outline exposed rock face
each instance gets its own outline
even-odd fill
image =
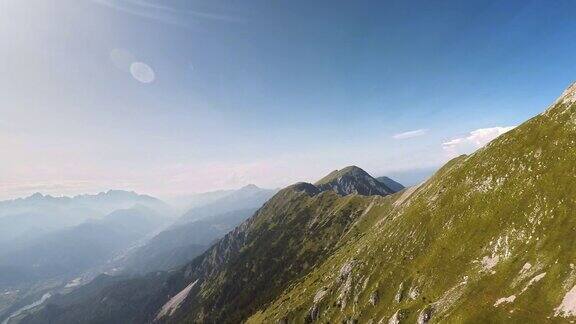
[[[420,294],[418,287],[414,286],[412,287],[411,287],[408,293],[408,297],[413,300],[417,299]]]
[[[307,315],[306,320],[307,323],[311,323],[317,320],[319,316],[319,309],[318,305],[314,304],[309,310]]]
[[[399,310],[395,312],[388,321],[388,324],[400,324],[402,320],[406,317],[406,313],[402,310]]]
[[[556,101],[555,104],[571,104],[576,103],[576,82],[574,82],[568,87]]]
[[[317,291],[314,297],[314,303],[316,304],[320,302],[324,297],[327,294],[328,290],[326,287],[323,287]]]
[[[402,282],[399,286],[396,294],[394,299],[396,303],[398,303],[402,301],[404,293],[404,283]]]
[[[352,292],[352,270],[354,266],[354,260],[350,260],[342,265],[339,274],[338,278],[338,282],[340,285],[338,289],[339,295],[338,294],[337,304],[341,309],[345,308]]]
[[[417,324],[427,324],[430,320],[432,316],[433,309],[430,307],[425,307],[420,313],[417,319]]]
[[[370,294],[369,301],[372,306],[375,306],[379,301],[379,295],[377,290]]]
[[[342,281],[346,280],[349,277],[354,265],[354,261],[352,260],[343,264],[340,270],[339,275],[339,280]]]

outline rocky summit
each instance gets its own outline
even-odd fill
[[[373,195],[386,195],[396,192],[383,183],[374,178],[360,168],[355,166],[350,166],[339,170],[335,170],[314,184],[322,191],[327,190],[332,190],[341,195],[356,194],[368,196]]]

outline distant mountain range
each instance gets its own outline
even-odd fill
[[[72,197],[55,197],[38,193],[32,195],[26,198],[21,198],[13,200],[0,201],[0,254],[5,245],[15,241],[27,240],[47,232],[81,224],[86,220],[99,218],[119,209],[128,209],[137,206],[146,207],[166,215],[171,215],[171,208],[163,202],[155,198],[146,195],[142,195],[132,192],[117,190],[111,190],[93,195],[80,195]]]
[[[13,287],[25,282],[36,282],[44,279],[65,280],[73,276],[79,276],[82,272],[109,260],[116,253],[137,241],[169,221],[168,219],[157,212],[145,207],[134,207],[134,208],[117,210],[100,219],[88,221],[79,225],[51,232],[14,246],[0,256],[0,287]]]
[[[231,212],[237,210],[258,208],[274,195],[279,190],[273,189],[263,189],[252,184],[243,187],[237,190],[227,191],[224,193],[218,192],[218,198],[212,200],[202,205],[190,209],[179,218],[178,223],[184,223],[198,220],[213,216]]]
[[[133,277],[102,276],[68,294],[59,294],[20,317],[23,323],[425,323],[525,323],[570,322],[576,320],[576,258],[572,242],[576,234],[575,199],[576,150],[573,143],[576,136],[576,84],[572,86],[546,111],[496,139],[472,155],[457,157],[446,164],[424,183],[395,192],[393,183],[373,178],[358,167],[349,167],[333,172],[316,183],[297,183],[281,190],[251,216],[196,258],[177,269]]]

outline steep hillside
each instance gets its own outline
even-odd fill
[[[360,238],[350,240],[304,278],[294,283],[271,303],[251,317],[250,323],[288,322],[292,323],[317,322],[400,323],[407,322],[524,323],[564,322],[576,320],[576,251],[572,242],[576,234],[576,141],[576,85],[572,85],[547,111],[500,137],[470,156],[462,156],[450,162],[424,184],[395,195],[391,213],[370,210],[365,217],[373,224]]]
[[[184,283],[175,286],[179,288],[168,293],[173,297],[190,283],[194,283],[186,301],[177,308],[170,307],[171,303],[166,303],[158,318],[169,322],[192,321],[227,323],[236,323],[244,319],[287,287],[288,283],[312,270],[322,260],[333,251],[344,236],[357,234],[357,230],[351,229],[350,224],[359,217],[373,198],[350,195],[343,198],[332,191],[322,192],[310,184],[297,184],[281,191],[272,199],[254,216],[230,233],[213,248],[182,270],[181,275],[171,278]]]

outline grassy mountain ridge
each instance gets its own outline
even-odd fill
[[[254,323],[285,321],[292,323],[345,321],[365,323],[440,322],[488,323],[515,322],[529,323],[564,322],[576,315],[576,299],[572,298],[576,281],[576,253],[572,243],[576,233],[576,200],[576,155],[574,139],[576,135],[576,106],[573,99],[573,85],[550,109],[500,137],[470,156],[461,156],[451,161],[424,184],[393,196],[391,213],[368,212],[367,217],[373,224],[361,237],[349,241],[306,277],[294,284],[248,321]]]
[[[169,322],[190,321],[235,323],[242,320],[285,288],[290,281],[313,269],[317,262],[329,254],[347,232],[349,225],[356,217],[360,217],[363,206],[369,202],[369,198],[353,195],[342,197],[332,191],[321,192],[311,184],[298,184],[282,190],[268,202],[251,218],[228,235],[204,255],[182,270],[183,282],[199,281],[188,297],[185,303],[169,318],[164,319]],[[172,291],[170,295],[174,295],[179,291]]]

